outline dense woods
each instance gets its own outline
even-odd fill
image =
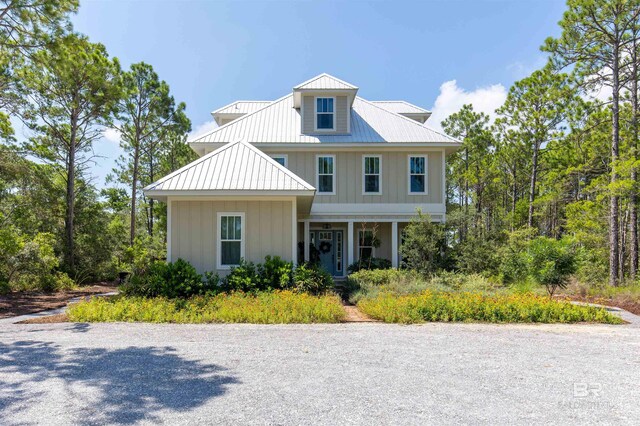
[[[73,31],[68,17],[79,8],[76,0],[20,0],[0,2],[0,137],[0,289],[38,289],[53,290],[102,279],[113,279],[118,271],[129,269],[133,261],[144,262],[164,255],[165,209],[144,198],[139,188],[193,160],[194,155],[184,142],[191,125],[185,114],[185,105],[174,100],[167,83],[161,80],[150,64],[136,63],[127,70],[122,68],[117,58],[111,58],[105,47]],[[104,188],[98,191],[92,177],[92,168],[96,167],[93,147],[104,142],[103,133],[110,128],[118,132],[124,153]],[[28,137],[15,137],[15,126],[28,128]]]
[[[15,289],[39,287],[50,289],[114,277],[116,272],[164,255],[166,206],[145,198],[139,189],[195,158],[184,142],[191,125],[183,103],[175,100],[168,86],[147,63],[136,63],[126,69],[99,44],[72,30],[68,17],[79,7],[75,0],[1,0],[0,5],[0,265],[0,287]],[[448,223],[437,232],[443,242],[438,250],[438,267],[465,273],[479,273],[506,281],[518,279],[517,262],[508,254],[528,249],[527,242],[546,236],[558,250],[569,250],[577,256],[576,280],[593,285],[634,283],[638,275],[638,168],[640,48],[640,0],[570,0],[559,24],[560,36],[540,41],[549,63],[511,86],[505,104],[496,111],[496,121],[468,104],[442,122],[444,130],[464,142],[460,150],[448,158],[447,181]],[[124,153],[100,192],[91,178],[93,145],[101,143],[104,129],[117,129]],[[27,140],[17,139],[13,128],[20,123],[30,130]]]

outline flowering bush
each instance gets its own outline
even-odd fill
[[[515,323],[530,322],[553,323],[596,322],[614,324],[622,323],[621,319],[602,308],[587,306],[580,306],[532,294],[497,295],[489,296],[478,293],[463,293],[433,292],[428,290],[419,294],[400,296],[385,293],[373,298],[366,298],[359,301],[358,306],[364,313],[376,319],[391,323],[450,322],[470,322],[475,321],[497,323]]]
[[[314,296],[308,294],[289,291],[274,291],[272,292],[219,294],[215,296],[198,296],[188,299],[147,298],[119,296],[111,298],[94,298],[71,305],[68,311],[69,318],[73,321],[86,322],[105,322],[210,323],[218,322],[229,323],[331,323],[340,322],[345,316],[344,310],[338,297],[334,295]]]

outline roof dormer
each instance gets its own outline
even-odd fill
[[[294,107],[299,109],[302,117],[302,126],[301,133],[306,134],[350,134],[350,111],[358,91],[357,87],[330,75],[324,73],[298,85],[293,88]]]

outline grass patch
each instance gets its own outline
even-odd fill
[[[384,292],[372,298],[361,299],[357,304],[361,311],[375,319],[390,323],[455,322],[525,323],[561,323],[594,322],[612,324],[622,324],[623,320],[601,308],[574,305],[563,301],[552,300],[547,297],[531,294],[485,295],[478,293],[466,293],[434,292],[428,290],[418,294],[404,295],[399,296]]]
[[[165,323],[246,323],[269,324],[302,323],[335,323],[343,320],[345,313],[339,298],[334,295],[314,296],[307,294],[288,291],[276,291],[251,294],[238,292],[213,296],[199,296],[188,299],[147,298],[118,296],[111,298],[94,298],[88,301],[83,301],[70,306],[68,314],[71,321],[80,322],[142,322]]]
[[[387,270],[363,270],[349,275],[348,281],[349,301],[356,304],[361,300],[367,298],[374,298],[382,294],[390,293],[396,295],[407,295],[421,293],[425,291],[440,292],[466,292],[486,294],[503,294],[515,292],[527,292],[527,291],[504,286],[479,274],[462,274],[444,271],[432,277],[427,278],[413,271],[389,269]]]

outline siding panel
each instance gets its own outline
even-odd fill
[[[217,247],[217,212],[245,212],[245,257],[248,261],[263,262],[265,255],[277,255],[286,260],[292,260],[293,256],[291,249],[293,239],[292,226],[291,201],[181,201],[172,200],[172,234],[171,261],[182,258],[190,262],[201,273],[208,271],[216,271]],[[223,276],[227,271],[217,271]]]

